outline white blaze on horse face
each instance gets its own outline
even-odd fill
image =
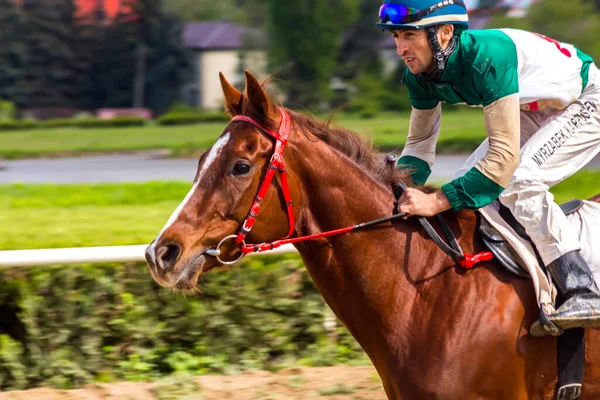
[[[206,158],[198,175],[198,178],[184,199],[172,214],[166,224],[152,243],[150,247],[152,251],[150,252],[153,262],[156,263],[155,245],[160,239],[163,234],[177,219],[179,215],[195,192],[199,185],[205,172],[219,155],[228,142],[231,134],[228,132],[217,140],[212,147],[210,152]]]

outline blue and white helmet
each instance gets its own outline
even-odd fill
[[[401,29],[418,29],[436,25],[449,24],[454,24],[456,32],[460,32],[468,28],[469,22],[466,6],[462,0],[443,0],[439,1],[431,0],[385,0],[379,11],[379,21],[376,25],[383,31]]]

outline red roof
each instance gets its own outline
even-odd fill
[[[89,15],[95,13],[99,5],[101,5],[103,9],[104,13],[108,19],[112,19],[120,12],[130,12],[131,8],[129,5],[130,1],[122,0],[76,0],[77,5],[79,10],[77,15],[82,16]]]

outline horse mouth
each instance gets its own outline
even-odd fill
[[[186,260],[176,267],[175,270],[161,272],[158,268],[151,268],[151,274],[154,280],[161,286],[172,289],[184,291],[192,290],[196,287],[200,275],[204,272],[204,268],[207,262],[208,254],[204,251],[199,254]]]
[[[181,290],[191,290],[195,288],[198,282],[198,278],[204,271],[204,267],[206,263],[207,259],[207,255],[203,252],[190,260],[185,263],[181,268],[180,276],[179,277],[173,286],[174,289]]]

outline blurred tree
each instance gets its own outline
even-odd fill
[[[238,22],[250,27],[261,29],[265,28],[267,23],[269,20],[269,3],[263,0],[234,0],[234,4],[236,5],[236,9],[240,9],[242,16],[238,19],[234,19],[235,22]]]
[[[64,91],[71,100],[68,105],[80,109],[92,109],[94,104],[93,99],[95,95],[93,83],[93,66],[97,53],[102,45],[101,37],[103,17],[97,14],[93,16],[101,18],[96,21],[78,13],[76,0],[53,0],[58,19],[64,29],[64,41],[69,50],[69,58],[64,60],[66,66],[64,80]]]
[[[19,92],[23,97],[22,104],[28,107],[43,107],[52,106],[75,107],[78,97],[78,77],[76,73],[77,56],[73,47],[72,38],[76,36],[75,6],[73,0],[23,0],[22,5],[22,21],[27,28],[20,31],[25,48],[24,55],[25,76],[23,80],[19,82]]]
[[[132,8],[141,18],[137,21],[139,32],[139,38],[136,56],[146,59],[141,61],[146,63],[142,84],[146,87],[143,96],[145,106],[162,113],[175,101],[179,98],[179,91],[181,86],[187,78],[190,56],[182,43],[183,26],[182,22],[172,14],[166,11],[163,0],[136,0]],[[136,75],[139,80],[141,71],[137,70]]]
[[[596,60],[600,60],[600,43],[597,39],[600,34],[600,16],[595,10],[594,2],[582,0],[542,0],[531,5],[525,17],[521,18],[508,18],[504,16],[498,16],[493,19],[490,27],[509,27],[523,29],[539,33],[561,41],[573,44],[581,50],[590,55]]]
[[[377,16],[381,1],[379,0],[359,0],[359,19],[351,27],[347,29],[343,37],[343,42],[339,52],[335,71],[335,75],[345,80],[354,80],[360,73],[365,73],[376,76],[381,74],[383,69],[378,44],[390,33],[382,33],[376,26]]]
[[[0,34],[0,62],[0,98],[9,99],[18,104],[23,104],[25,99],[19,88],[21,87],[24,77],[24,43],[21,35],[24,29],[21,16],[17,7],[12,0],[0,0]]]
[[[258,28],[264,27],[268,14],[268,4],[263,0],[222,0],[218,1],[208,0],[169,0],[166,5],[167,9],[173,13],[185,22],[204,21],[216,21],[223,20]]]
[[[383,65],[378,44],[382,42],[389,33],[384,33],[376,27],[377,15],[380,4],[380,0],[359,0],[359,19],[343,32],[343,41],[337,57],[337,61],[334,70],[334,75],[343,81],[345,89],[338,92],[332,103],[333,107],[349,105],[350,110],[358,111],[362,116],[372,116],[377,113],[380,107],[378,99],[383,91]]]
[[[76,57],[73,65],[74,83],[77,87],[77,109],[93,110],[96,106],[97,88],[95,83],[96,79],[94,68],[103,43],[103,36],[104,26],[92,20],[93,21],[77,21],[73,28],[72,44]]]
[[[131,107],[132,100],[135,60],[137,41],[137,27],[131,19],[132,15],[119,13],[110,25],[105,25],[101,32],[101,45],[96,54],[95,61],[92,68],[93,86],[94,84],[93,108],[114,107]]]
[[[92,24],[86,23],[77,16],[75,0],[24,0],[13,13],[2,14],[4,19],[2,26],[8,28],[1,31],[9,37],[3,39],[3,52],[11,54],[7,62],[0,63],[0,67],[5,70],[12,81],[10,85],[2,85],[7,97],[24,107],[55,107],[88,108],[91,85],[90,75],[95,51],[98,45],[98,29]],[[5,3],[3,7],[7,7],[6,0],[1,0]],[[19,19],[15,26],[15,17]]]
[[[341,36],[344,29],[356,20],[358,12],[358,0],[289,0],[284,2],[279,0],[269,0],[269,26],[271,45],[269,49],[270,71],[285,81],[288,103],[292,107],[311,107],[324,105],[330,94],[329,86],[341,41]]]
[[[166,10],[162,0],[140,0],[131,3],[131,12],[118,14],[112,24],[104,28],[103,46],[98,55],[94,70],[97,77],[95,85],[98,97],[96,107],[122,107],[143,106],[160,113],[167,109],[179,96],[179,90],[189,72],[189,57],[181,39],[183,26],[179,19]]]
[[[95,25],[87,23],[76,17],[76,7],[73,0],[50,0],[46,1],[24,0],[20,6],[9,0],[0,0],[0,39],[3,44],[0,50],[0,96],[11,100],[22,107],[64,107],[87,108],[91,87],[90,72],[98,42],[98,29]]]
[[[192,73],[191,66],[191,55],[183,45],[181,38],[183,34],[183,24],[176,18],[172,16],[163,16],[149,33],[146,43],[149,47],[148,58],[148,66],[146,74],[145,83],[147,89],[145,94],[146,106],[158,112],[163,112],[180,97],[180,89],[184,83],[190,81]]]
[[[234,0],[221,0],[217,1],[211,0],[169,0],[166,5],[167,9],[175,14],[185,22],[223,20],[238,21],[243,19],[243,9],[237,8]]]

